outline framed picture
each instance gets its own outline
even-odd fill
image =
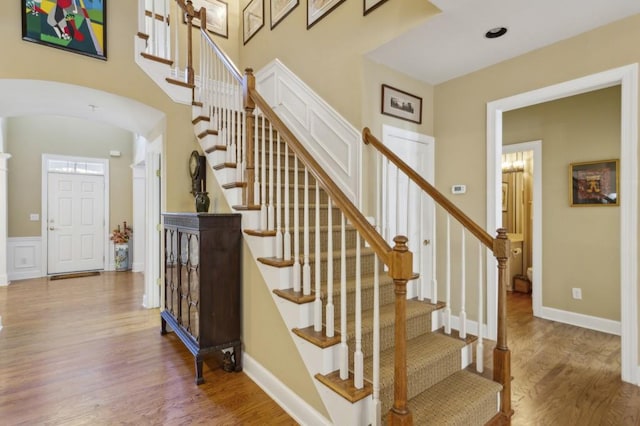
[[[509,188],[508,182],[503,182],[502,185],[502,211],[507,213],[508,209],[508,186]]]
[[[207,30],[215,34],[228,39],[228,7],[227,3],[221,0],[192,0],[192,3],[197,14],[203,6],[206,10]],[[192,24],[197,27],[200,27],[200,19],[194,17]]]
[[[363,0],[363,16],[365,16],[380,6],[388,0]]]
[[[243,10],[243,43],[245,44],[264,26],[264,0],[251,0]]]
[[[106,23],[107,19],[106,6],[107,0],[94,0],[90,2],[78,0],[70,0],[67,7],[58,6],[58,3],[53,1],[21,0],[22,34],[22,39],[28,41],[85,55],[104,60],[107,60],[106,49]]]
[[[571,206],[619,206],[619,160],[606,160],[602,161],[575,163],[570,164],[570,202]]]
[[[413,122],[421,125],[422,117],[422,98],[416,96],[384,84],[382,86],[382,100],[381,113],[387,115]]]
[[[270,0],[270,15],[271,29],[273,29],[290,13],[298,6],[300,0]]]
[[[307,0],[307,29],[311,28],[316,23],[325,16],[336,8],[346,0]]]

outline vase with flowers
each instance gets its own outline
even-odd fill
[[[129,269],[129,248],[128,243],[132,235],[132,229],[128,226],[126,221],[124,221],[122,229],[120,225],[112,231],[110,239],[114,242],[114,248],[115,252],[114,257],[115,267],[116,271],[124,271]]]

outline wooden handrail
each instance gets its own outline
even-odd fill
[[[207,43],[212,49],[228,70],[237,81],[241,83],[243,79],[242,73],[240,71],[226,53],[222,51],[212,39],[210,35],[206,31],[205,25],[201,25],[201,32],[205,39]],[[200,18],[201,22],[206,22],[206,12],[205,8],[200,8]]]
[[[298,156],[310,171],[322,189],[326,191],[333,201],[343,212],[348,221],[355,227],[366,241],[385,264],[393,268],[390,254],[392,250],[389,245],[345,194],[333,181],[325,171],[290,130],[256,90],[249,88],[249,95],[278,132],[284,137],[292,151]]]
[[[364,144],[370,144],[389,159],[413,181],[468,230],[481,242],[488,248],[493,250],[494,238],[465,214],[439,191],[390,150],[371,133],[370,129],[365,127],[362,132]]]

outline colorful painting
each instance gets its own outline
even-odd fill
[[[38,43],[101,59],[106,60],[106,0],[22,0],[22,36],[24,40]]]

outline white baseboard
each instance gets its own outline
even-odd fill
[[[13,237],[7,239],[7,273],[9,281],[36,278],[41,277],[45,275],[41,262],[41,251],[42,241],[41,237]]]
[[[620,336],[621,334],[621,322],[591,316],[547,307],[542,307],[541,312],[541,318],[577,326],[597,331]]]
[[[249,355],[243,352],[243,372],[247,374],[250,378],[297,422],[304,425],[329,425],[332,423],[297,395],[269,371],[256,361]]]

